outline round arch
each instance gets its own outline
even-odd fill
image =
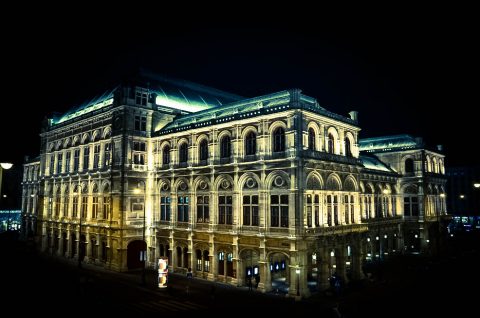
[[[225,191],[229,189],[231,189],[235,191],[237,188],[232,177],[230,175],[226,174],[220,174],[215,180],[212,188],[218,191]]]
[[[306,182],[306,189],[309,190],[320,190],[324,189],[324,183],[321,174],[316,171],[312,171],[307,175]]]
[[[358,191],[358,187],[357,182],[353,176],[351,175],[350,175],[346,177],[344,183],[344,191],[354,192]]]
[[[340,178],[336,173],[332,173],[328,176],[326,184],[326,190],[331,191],[341,191],[342,189],[342,183]]]
[[[250,172],[246,172],[239,177],[238,181],[239,189],[243,190],[245,186],[249,187],[250,186],[245,183],[251,179],[253,179],[256,183],[256,185],[255,185],[250,188],[261,190],[265,189],[264,188],[264,186],[257,174]]]
[[[265,184],[267,189],[271,190],[275,188],[275,186],[277,187],[290,188],[290,177],[285,171],[281,170],[277,170],[277,171],[270,172],[265,179]],[[276,177],[279,177],[283,180],[281,180]]]

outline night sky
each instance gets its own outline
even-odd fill
[[[290,23],[256,25],[245,23],[242,27],[231,24],[203,26],[183,23],[173,24],[160,21],[137,25],[135,23],[94,27],[76,25],[66,17],[57,24],[39,25],[7,36],[3,40],[9,49],[5,53],[3,74],[7,82],[3,87],[1,126],[2,138],[2,158],[21,163],[25,155],[34,156],[38,154],[40,125],[43,118],[55,111],[64,112],[111,87],[137,67],[144,67],[172,77],[185,79],[248,97],[263,95],[290,88],[301,88],[305,94],[316,98],[322,107],[345,116],[351,110],[358,110],[362,137],[406,133],[424,137],[429,145],[443,144],[449,166],[478,163],[468,147],[475,143],[477,119],[472,113],[479,100],[473,93],[478,65],[475,61],[479,56],[472,25],[468,21],[450,22],[418,19],[405,21],[401,19],[390,22],[388,17],[379,23],[344,25],[340,22],[330,24],[304,23],[295,27],[286,27]]]

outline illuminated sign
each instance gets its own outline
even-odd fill
[[[166,259],[159,259],[158,262],[158,286],[159,288],[163,288],[167,287],[168,277],[168,258],[164,258]]]

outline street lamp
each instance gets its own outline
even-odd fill
[[[300,296],[300,289],[299,291],[300,285],[300,270],[297,266],[296,270],[297,278],[297,296]]]
[[[142,240],[145,244],[145,250],[141,251],[140,253],[140,257],[142,261],[142,265],[141,284],[145,285],[146,281],[145,277],[146,265],[146,258],[147,248],[146,250],[147,244],[145,238],[146,222],[146,218],[145,214],[146,210],[145,208],[146,202],[146,182],[142,181],[138,183],[138,188],[134,189],[134,193],[137,194],[141,193],[142,189],[140,187],[144,188],[143,189],[144,198],[143,203],[143,214],[142,235]]]

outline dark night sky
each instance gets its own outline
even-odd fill
[[[43,117],[54,111],[63,112],[114,85],[134,68],[142,66],[173,77],[186,79],[249,97],[257,96],[295,87],[301,88],[305,94],[315,97],[324,108],[345,115],[351,110],[358,110],[362,137],[406,133],[424,137],[430,145],[443,144],[447,155],[447,165],[459,165],[476,163],[465,147],[473,142],[476,117],[472,113],[477,100],[473,93],[476,80],[471,79],[478,69],[473,23],[423,18],[392,20],[388,17],[377,23],[354,23],[347,26],[341,22],[323,23],[282,23],[286,26],[221,23],[217,26],[194,26],[193,22],[173,25],[163,21],[141,24],[149,31],[143,31],[133,22],[93,28],[71,22],[68,17],[49,25],[39,24],[32,28],[7,35],[3,41],[10,48],[4,61],[4,75],[8,80],[3,89],[1,129],[2,135],[2,157],[7,156],[6,149],[13,149],[8,159],[20,164],[24,155],[38,155],[40,123]]]

